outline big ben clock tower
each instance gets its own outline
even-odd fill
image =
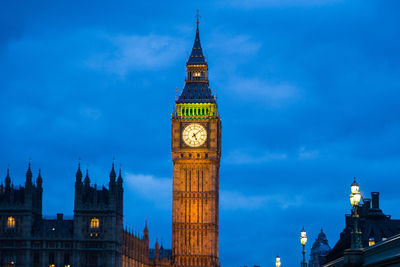
[[[171,143],[173,166],[173,192],[172,249],[174,266],[219,266],[218,256],[219,186],[219,172],[221,152],[221,121],[218,111],[216,101],[209,88],[208,73],[208,65],[203,55],[199,34],[199,22],[197,19],[197,27],[195,39],[191,54],[186,63],[186,74],[185,85],[180,96],[176,101],[174,113],[172,115],[172,136]]]

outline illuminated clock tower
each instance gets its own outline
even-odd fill
[[[209,87],[208,74],[208,65],[203,55],[199,35],[199,23],[197,19],[197,27],[195,39],[191,54],[186,63],[186,74],[185,85],[180,96],[176,101],[174,112],[172,116],[172,137],[171,142],[173,166],[173,191],[172,250],[174,266],[219,266],[218,256],[219,186],[219,172],[221,152],[221,120],[218,112],[216,100]]]

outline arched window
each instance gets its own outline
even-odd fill
[[[99,227],[99,219],[97,218],[92,218],[90,224],[90,228],[93,229],[98,229]]]
[[[10,228],[15,228],[15,218],[11,216],[9,218],[8,216],[7,223],[7,227]]]

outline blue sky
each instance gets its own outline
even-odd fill
[[[182,90],[184,83],[185,61],[192,47],[195,31],[195,11],[200,8],[201,19],[200,30],[202,45],[209,63],[210,86],[216,90],[223,126],[222,158],[220,174],[220,259],[223,266],[273,266],[276,254],[281,255],[283,266],[296,266],[301,260],[299,233],[304,224],[309,236],[308,251],[323,226],[332,247],[344,226],[344,214],[349,212],[349,187],[353,176],[358,177],[362,192],[380,191],[383,211],[400,219],[398,191],[400,168],[400,109],[399,105],[400,37],[399,1],[282,0],[216,0],[216,1],[9,1],[3,4],[0,13],[0,170],[4,179],[9,164],[14,184],[22,184],[29,157],[35,173],[41,167],[44,180],[44,214],[73,213],[73,187],[78,158],[89,171],[92,182],[99,184],[107,183],[112,159],[123,169],[125,188],[125,222],[131,227],[141,231],[147,217],[152,243],[157,237],[169,248],[171,243],[171,192],[170,117],[177,89]]]

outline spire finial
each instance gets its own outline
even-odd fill
[[[90,185],[90,180],[88,172],[88,167],[86,170],[86,175],[84,181],[85,185],[88,186]]]
[[[82,178],[81,166],[80,161],[80,157],[78,163],[78,168],[76,174],[76,180],[80,182]]]
[[[26,177],[27,181],[31,181],[32,177],[31,164],[30,160],[29,158],[28,169],[26,173]]]
[[[119,170],[119,174],[117,180],[118,185],[122,188],[122,180],[121,167]]]
[[[113,157],[112,168],[112,169],[110,173],[110,181],[115,182],[116,175],[114,165],[114,159]]]
[[[198,26],[200,22],[199,23],[199,19],[201,16],[199,14],[199,9],[197,9],[197,13],[195,17],[196,18],[196,22],[197,26],[198,28]]]
[[[42,185],[42,180],[43,182],[41,175],[41,170],[39,167],[38,175],[36,181],[37,186],[41,187]]]
[[[9,170],[9,166],[7,169],[7,174],[5,180],[5,186],[8,187],[10,186],[11,182],[10,174]]]

